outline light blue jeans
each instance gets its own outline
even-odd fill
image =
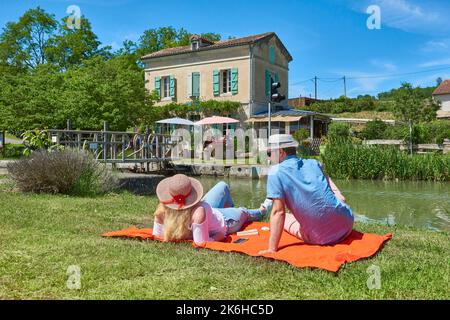
[[[231,195],[229,186],[223,181],[217,184],[204,196],[203,201],[207,202],[211,207],[222,213],[227,227],[227,234],[232,234],[241,230],[245,224],[249,222],[262,220],[262,214],[259,209],[250,210],[246,208],[235,208]]]

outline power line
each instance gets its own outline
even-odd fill
[[[353,77],[345,77],[347,81],[348,80],[366,79],[375,78],[386,78],[402,76],[419,74],[431,72],[446,70],[450,69],[450,66],[446,66],[448,67],[443,67],[426,70],[412,72],[400,73],[395,73],[382,75],[378,75]],[[337,82],[343,80],[343,78],[342,77],[330,78],[321,77],[317,77],[317,80],[324,82]],[[300,81],[291,84],[291,85],[295,85],[311,81],[315,82],[315,78],[312,78]]]
[[[439,71],[445,70],[449,70],[450,66],[445,66],[447,67],[442,67],[426,70],[410,72],[400,73],[394,73],[382,75],[363,76],[355,77],[349,77],[345,76],[337,78],[325,78],[314,76],[316,77],[296,82],[290,85],[297,85],[303,83],[310,82],[314,83],[314,96],[317,100],[318,96],[318,81],[326,83],[334,83],[338,82],[343,81],[344,96],[347,97],[347,80],[370,79],[384,78],[385,79],[398,77],[403,76],[420,74]],[[328,93],[331,90],[327,90]]]
[[[450,69],[450,66],[446,67],[438,68],[433,69],[420,71],[403,73],[392,74],[380,75],[369,76],[353,77],[347,77],[347,79],[360,79],[379,78],[386,78],[402,76],[408,75],[412,75],[425,73],[439,71]]]
[[[309,79],[305,80],[304,80],[289,84],[292,85],[296,85],[301,84],[307,82],[314,81],[314,78]]]
[[[342,80],[342,76],[341,78],[333,78],[334,80],[325,80],[325,78],[318,78],[318,80],[323,81],[321,82],[332,83],[337,82]],[[332,79],[332,78],[328,78],[328,79]]]

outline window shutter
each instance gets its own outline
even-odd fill
[[[199,72],[196,72],[192,73],[192,96],[195,97],[199,98],[200,96],[200,74]]]
[[[170,94],[169,92],[170,97],[174,99],[176,94],[175,78],[172,76],[171,75],[169,79],[170,81]]]
[[[234,95],[238,94],[238,69],[236,68],[231,70],[231,84],[232,94]]]
[[[270,97],[271,89],[271,75],[270,71],[266,70],[265,73],[265,79],[266,97],[268,98]]]
[[[155,77],[155,90],[156,90],[158,94],[158,98],[160,99],[161,95],[161,77]]]
[[[192,74],[188,74],[187,77],[187,97],[190,98],[193,96],[193,92],[192,88],[193,80]]]
[[[275,48],[276,47],[270,46],[269,51],[269,61],[271,64],[275,64],[276,57],[276,53]]]
[[[213,92],[214,96],[219,96],[220,94],[220,72],[218,70],[214,70],[213,73]]]

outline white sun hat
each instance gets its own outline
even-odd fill
[[[268,149],[271,150],[281,149],[288,148],[297,148],[299,145],[298,141],[295,140],[292,135],[288,134],[276,134],[269,137],[268,145]]]

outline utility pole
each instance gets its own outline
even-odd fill
[[[347,89],[346,80],[346,76],[343,77],[344,87],[344,96],[347,97]]]
[[[317,76],[314,77],[315,89],[315,99],[316,101],[318,97],[317,92],[318,91],[317,88],[317,80],[318,80]]]
[[[268,106],[268,116],[269,120],[268,125],[268,138],[270,138],[271,134],[271,105],[272,105],[271,101],[269,101]]]

